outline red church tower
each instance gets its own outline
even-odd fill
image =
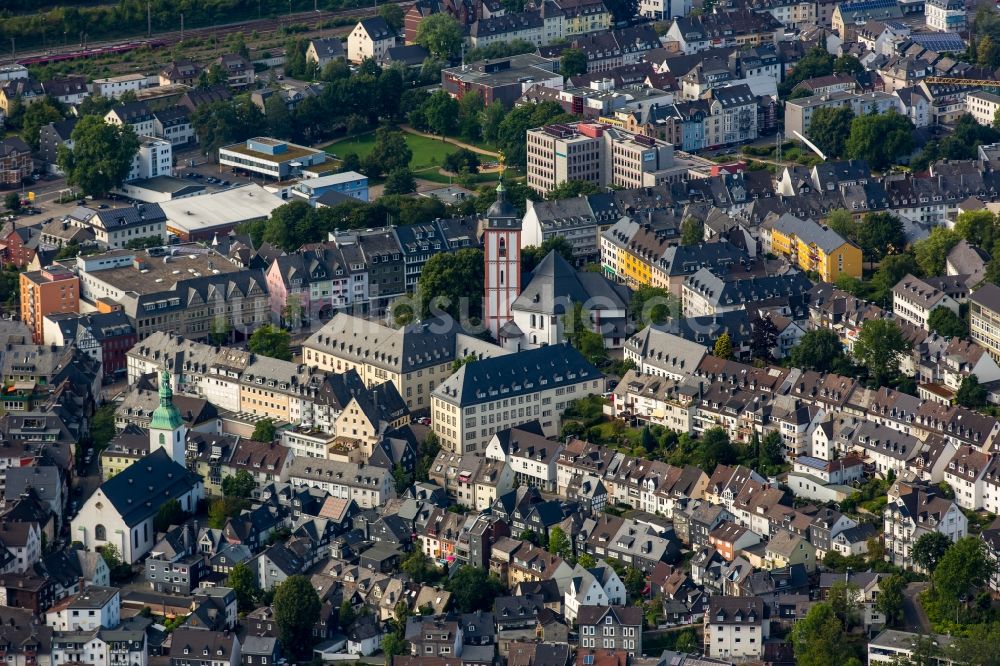
[[[486,326],[496,340],[500,340],[500,330],[511,318],[511,308],[521,289],[521,264],[520,257],[521,235],[521,219],[516,210],[506,199],[506,192],[503,182],[504,165],[502,154],[500,160],[500,182],[497,188],[497,199],[487,211],[483,236],[485,267],[485,290],[484,315]]]

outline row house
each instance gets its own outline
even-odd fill
[[[886,560],[898,566],[909,568],[918,568],[912,557],[912,547],[923,534],[934,532],[942,533],[954,542],[968,535],[968,521],[956,502],[942,497],[937,489],[931,486],[911,485],[898,482],[889,493],[889,502],[883,510],[883,536],[886,552]]]

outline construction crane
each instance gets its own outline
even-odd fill
[[[967,86],[1000,87],[1000,81],[983,79],[958,78],[934,76],[927,76],[921,80],[930,84],[939,84]]]

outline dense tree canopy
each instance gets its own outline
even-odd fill
[[[461,26],[456,19],[446,12],[440,12],[431,15],[420,21],[416,36],[416,42],[425,48],[435,57],[444,60],[449,60],[458,54],[463,39]]]
[[[446,313],[460,321],[464,315],[478,320],[482,315],[482,301],[484,278],[484,259],[482,250],[469,248],[452,253],[443,253],[432,256],[426,263],[418,281],[417,296],[421,317],[429,317],[439,313]]]
[[[279,630],[280,637],[283,648],[296,655],[309,656],[313,643],[313,628],[320,616],[321,603],[315,589],[306,575],[293,575],[277,586],[274,596],[273,605],[274,618]]]
[[[870,114],[858,116],[852,121],[850,134],[845,145],[848,157],[855,159],[865,159],[873,169],[883,170],[900,160],[908,157],[914,146],[913,126],[909,119],[893,111],[882,114]]]
[[[292,357],[290,346],[291,337],[288,331],[274,327],[269,324],[264,324],[253,332],[248,341],[248,349],[255,354],[286,361],[290,361]]]
[[[835,108],[819,108],[813,113],[808,132],[808,138],[813,141],[828,158],[837,158],[844,154],[847,139],[850,132],[854,114],[850,107],[837,107]]]
[[[133,158],[139,147],[138,138],[131,125],[111,125],[98,116],[86,116],[78,122],[71,135],[73,146],[72,150],[60,145],[58,156],[59,167],[67,174],[67,181],[89,195],[101,196],[122,184],[130,171]]]
[[[871,378],[876,385],[886,385],[898,374],[899,364],[903,354],[910,350],[910,344],[903,336],[899,326],[895,321],[886,319],[870,319],[864,322],[853,349],[854,356],[868,369]]]
[[[791,351],[791,362],[794,367],[822,372],[831,372],[842,366],[845,358],[842,344],[837,334],[833,331],[823,328],[818,328],[807,331]]]

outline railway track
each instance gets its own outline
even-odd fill
[[[16,63],[28,65],[38,65],[53,62],[111,55],[145,47],[158,48],[175,45],[184,39],[197,38],[223,37],[240,32],[248,33],[268,34],[290,25],[305,25],[314,30],[331,19],[369,16],[373,14],[373,7],[334,10],[324,10],[294,13],[282,16],[247,20],[219,25],[157,33],[149,39],[136,38],[111,40],[89,43],[86,48],[39,49],[19,54]],[[405,8],[413,4],[415,0],[406,0],[391,2]]]

